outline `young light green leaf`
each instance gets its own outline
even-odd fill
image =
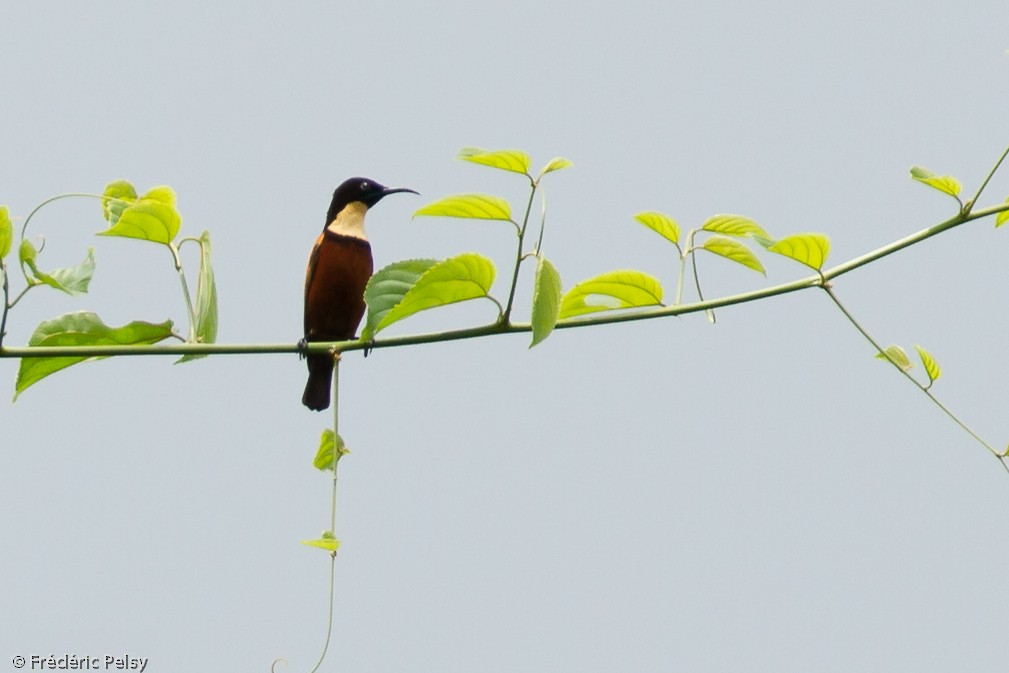
[[[595,312],[608,310],[661,305],[663,293],[660,281],[649,274],[633,270],[621,270],[604,273],[578,283],[562,297],[559,319],[564,319]]]
[[[181,217],[176,208],[176,199],[174,191],[169,186],[160,186],[150,190],[133,203],[126,207],[112,226],[97,235],[110,236],[117,236],[147,240],[158,243],[167,244],[174,239],[181,225]],[[109,214],[114,215],[114,207]]]
[[[724,257],[765,275],[765,270],[761,262],[747,246],[733,239],[719,235],[713,235],[704,242],[702,248],[717,255]]]
[[[770,251],[790,258],[814,269],[821,270],[829,254],[830,242],[827,236],[817,233],[802,233],[788,236],[779,240],[766,249]]]
[[[111,226],[116,224],[123,210],[137,200],[137,192],[131,183],[125,180],[117,180],[107,184],[103,193],[102,205],[103,217]]]
[[[108,220],[111,226],[117,224],[124,211],[132,205],[132,203],[124,200],[115,199],[107,202],[108,210]]]
[[[558,319],[562,292],[561,280],[559,274],[553,264],[544,257],[539,256],[537,262],[531,320],[532,330],[532,340],[530,344],[530,349],[547,338],[553,330]]]
[[[70,294],[86,293],[95,270],[94,248],[89,247],[85,259],[79,264],[73,267],[55,269],[47,273],[38,273],[37,277],[45,283]]]
[[[768,233],[752,220],[741,215],[721,214],[709,218],[702,226],[703,230],[730,236],[741,237],[749,235],[757,235],[766,238],[771,238]]]
[[[208,230],[203,232],[199,239],[201,252],[194,309],[196,320],[193,330],[196,343],[215,343],[218,329],[218,299],[214,274],[212,266],[211,244]],[[188,354],[176,361],[177,364],[205,357],[205,354]]]
[[[543,168],[540,173],[540,177],[548,173],[573,166],[573,162],[563,157],[555,157],[548,162]]]
[[[495,278],[496,270],[490,259],[477,253],[465,253],[436,263],[430,267],[404,295],[401,301],[388,311],[374,329],[376,334],[383,329],[396,322],[424,310],[477,298],[486,297]]]
[[[0,206],[0,260],[6,257],[9,253],[11,249],[14,236],[13,231],[13,226],[9,214],[7,206]]]
[[[657,233],[678,246],[679,243],[680,229],[676,221],[670,217],[660,212],[654,211],[646,211],[635,214],[634,219]]]
[[[932,355],[925,349],[919,345],[914,346],[917,351],[931,383],[940,378],[942,372],[940,367]]]
[[[57,269],[50,272],[46,272],[39,269],[37,263],[38,252],[32,243],[27,239],[23,239],[19,249],[19,258],[23,268],[27,267],[31,275],[29,283],[33,285],[45,284],[69,294],[86,293],[95,269],[94,249],[90,247],[84,260],[77,266]]]
[[[478,219],[511,221],[510,205],[507,201],[499,197],[483,194],[461,194],[446,197],[423,207],[413,213],[413,217],[422,216],[435,216]]]
[[[479,164],[503,170],[527,175],[531,161],[529,156],[525,152],[515,149],[505,149],[493,151],[474,147],[466,147],[459,151],[457,158]]]
[[[402,301],[404,297],[426,271],[436,264],[438,260],[432,259],[414,259],[395,262],[385,267],[373,275],[366,286],[364,296],[368,309],[366,324],[361,336],[362,341],[369,341],[373,339],[377,327],[391,310]]]
[[[300,544],[323,549],[330,552],[335,553],[340,546],[340,542],[331,531],[324,531],[319,538],[311,540],[302,540]]]
[[[937,175],[921,166],[915,166],[910,169],[911,177],[915,180],[920,182],[951,196],[958,197],[962,187],[961,183],[951,175]]]
[[[19,260],[22,270],[26,265],[34,272],[36,267],[38,251],[29,239],[22,239],[20,243],[18,252]]]
[[[334,448],[338,447],[336,458],[337,463],[344,455],[350,453],[341,437],[335,435],[331,429],[327,429],[322,432],[319,446],[313,462],[313,466],[320,471],[332,471],[334,466]]]
[[[1009,221],[1009,210],[1008,210],[997,213],[995,221],[995,228],[1001,227],[1005,222]],[[1007,198],[1005,203],[1009,204],[1009,198]],[[1,254],[0,258],[2,258]]]
[[[68,314],[40,323],[29,339],[29,346],[36,347],[42,346],[145,345],[156,343],[170,337],[172,333],[172,321],[159,324],[137,321],[115,328],[105,325],[95,313],[83,311]],[[98,358],[78,357],[41,357],[21,359],[15,387],[15,400],[25,389],[51,374],[83,361]]]
[[[882,360],[889,360],[901,369],[907,371],[913,368],[914,366],[905,350],[898,345],[890,345],[884,349],[884,353],[877,353],[875,357]]]

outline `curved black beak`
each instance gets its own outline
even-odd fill
[[[409,188],[394,188],[384,187],[382,193],[384,197],[390,194],[407,192],[412,193],[419,195],[419,192]]]

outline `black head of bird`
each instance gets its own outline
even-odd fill
[[[352,204],[360,203],[364,210],[373,206],[386,196],[393,193],[408,192],[418,194],[415,190],[404,188],[390,188],[368,178],[354,177],[346,180],[337,187],[333,194],[332,200],[327,215],[326,225],[331,224],[346,207]]]

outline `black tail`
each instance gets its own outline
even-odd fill
[[[330,395],[333,366],[333,361],[330,355],[314,355],[307,358],[309,375],[302,399],[302,403],[311,410],[318,411],[326,409],[330,406]]]

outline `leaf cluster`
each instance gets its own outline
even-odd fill
[[[421,259],[394,262],[373,275],[365,294],[369,312],[361,339],[372,342],[378,333],[397,322],[424,310],[473,299],[488,299],[498,306],[497,327],[509,327],[519,269],[527,261],[536,260],[530,321],[533,347],[547,338],[558,323],[601,312],[665,306],[663,286],[656,276],[633,268],[608,271],[573,284],[565,293],[558,268],[543,254],[542,243],[546,220],[545,197],[536,242],[530,250],[526,244],[534,198],[543,192],[542,179],[547,174],[574,165],[564,157],[552,158],[535,177],[530,171],[531,159],[526,152],[515,149],[488,150],[468,147],[459,152],[458,159],[526,176],[531,190],[523,219],[515,219],[511,203],[499,196],[479,192],[448,195],[416,210],[413,216],[439,217],[496,221],[510,224],[517,238],[517,249],[506,301],[490,294],[497,274],[493,261],[478,253],[465,252],[443,260]],[[703,299],[695,258],[697,252],[706,252],[766,275],[764,265],[746,241],[752,239],[768,250],[821,271],[829,252],[829,238],[817,233],[795,234],[776,240],[754,221],[741,215],[715,215],[682,236],[680,226],[673,218],[659,211],[643,211],[634,216],[634,220],[658,234],[675,248],[680,271],[674,306],[682,301],[684,271],[688,263],[693,265],[698,295]]]
[[[29,346],[147,346],[172,337],[190,343],[215,343],[217,334],[217,293],[211,261],[211,246],[209,233],[205,231],[197,238],[177,239],[182,219],[177,209],[175,192],[168,186],[155,187],[140,195],[129,181],[118,180],[108,184],[101,195],[81,194],[62,195],[45,201],[33,210],[25,220],[18,246],[18,261],[26,286],[17,296],[11,297],[6,258],[13,248],[14,231],[7,207],[0,205],[0,271],[3,283],[3,312],[0,324],[0,346],[4,337],[8,313],[32,287],[47,286],[71,294],[86,294],[96,269],[94,248],[88,248],[84,260],[74,267],[44,270],[40,261],[45,239],[38,248],[25,234],[33,216],[44,206],[60,198],[85,197],[99,199],[101,206],[101,214],[108,226],[96,235],[148,241],[165,247],[170,253],[174,267],[180,278],[189,317],[190,328],[188,338],[175,334],[171,320],[156,323],[136,321],[117,327],[107,326],[96,313],[85,311],[66,314],[40,323],[29,339]],[[94,358],[85,357],[22,358],[15,385],[15,397],[42,378],[77,363]],[[190,293],[179,254],[180,246],[188,241],[199,245],[200,253],[195,302]],[[205,356],[201,354],[182,356],[179,363]]]

